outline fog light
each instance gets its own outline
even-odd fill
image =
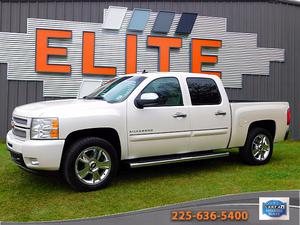
[[[39,160],[38,162],[37,158],[29,158],[30,162],[33,166],[35,166],[39,165]]]

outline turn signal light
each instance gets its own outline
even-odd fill
[[[58,119],[53,119],[52,122],[52,128],[57,129],[59,126]]]
[[[51,130],[50,134],[51,138],[58,138],[58,130]]]

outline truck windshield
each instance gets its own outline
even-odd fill
[[[94,92],[89,95],[84,97],[86,99],[100,99],[106,101],[110,103],[115,103],[124,101],[133,91],[146,77],[140,76],[125,76],[127,77],[123,77],[115,79],[109,81],[105,84],[96,89]]]

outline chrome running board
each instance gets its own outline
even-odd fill
[[[152,159],[152,160],[148,158],[148,159],[140,160],[129,162],[130,167],[133,168],[145,167],[159,165],[169,164],[183,162],[194,161],[198,160],[209,159],[225,157],[229,156],[229,152],[224,152],[222,153],[209,153],[203,154],[203,153],[198,155],[190,156],[185,155],[175,156],[167,158],[163,158],[163,157]]]

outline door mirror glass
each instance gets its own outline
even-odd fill
[[[144,93],[139,97],[141,98],[136,99],[136,106],[139,108],[149,107],[157,105],[159,102],[159,96],[155,93]]]

